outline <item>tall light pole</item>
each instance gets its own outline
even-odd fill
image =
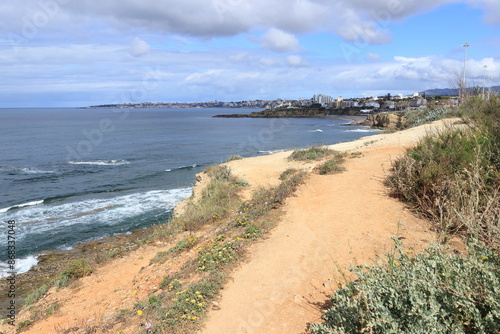
[[[484,65],[483,67],[484,71],[483,82],[483,99],[485,99],[485,89],[486,77],[486,73],[487,65]]]
[[[463,98],[467,97],[466,96],[467,91],[466,84],[466,65],[467,49],[470,45],[468,43],[464,43],[466,44],[462,45],[464,48],[464,61],[463,78]]]

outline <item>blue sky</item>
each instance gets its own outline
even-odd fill
[[[317,93],[348,97],[368,96],[384,94],[407,94],[431,88],[448,88],[463,71],[464,43],[470,43],[467,53],[467,81],[481,86],[486,69],[489,84],[500,86],[500,2],[496,0],[194,0],[47,0],[21,0],[0,3],[0,107],[74,107],[100,104],[151,101],[182,102],[219,100],[230,101],[253,99],[308,98]]]

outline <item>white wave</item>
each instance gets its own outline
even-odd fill
[[[38,264],[37,258],[34,256],[28,256],[27,258],[21,259],[16,259],[15,265],[15,269],[14,270],[16,274],[20,274],[24,273],[28,271],[34,266]],[[0,278],[10,276],[10,272],[9,265],[5,262],[0,262]]]
[[[0,209],[0,213],[4,213],[12,209],[21,208],[30,206],[34,206],[38,205],[43,204],[44,201],[42,200],[38,200],[40,201],[34,201],[21,204],[11,206],[11,207],[4,208]]]
[[[6,166],[2,166],[1,168],[0,166],[0,171],[12,172],[26,174],[51,174],[56,173],[55,171],[51,170],[43,170],[33,167],[24,167]]]
[[[170,172],[174,170],[178,170],[194,168],[199,167],[202,165],[194,164],[193,165],[189,165],[177,167],[176,168],[168,169],[164,170],[167,172]]]
[[[91,165],[110,166],[123,165],[130,164],[130,162],[126,160],[97,160],[95,161],[70,161],[66,162],[69,164],[80,165]]]
[[[258,153],[263,154],[273,154],[283,152],[286,150],[282,149],[280,150],[259,150]]]
[[[31,233],[55,233],[69,229],[73,226],[88,224],[93,225],[97,222],[105,226],[115,226],[127,219],[138,217],[151,211],[166,212],[174,208],[178,203],[191,195],[192,188],[180,188],[168,190],[156,190],[140,193],[135,193],[111,198],[89,199],[77,202],[58,204],[46,204],[42,206],[32,206],[10,212],[8,218],[16,221],[17,233],[24,238],[29,238]],[[2,219],[2,213],[0,213],[0,222]]]
[[[310,130],[307,132],[322,132],[324,131],[320,129],[316,129],[314,130]]]
[[[25,168],[21,168],[21,171],[26,174],[51,174],[55,173],[55,171],[51,171],[41,170],[31,167],[27,167]]]
[[[378,132],[382,130],[374,129],[353,129],[351,130],[347,130],[343,132],[358,132],[365,133],[374,132]]]

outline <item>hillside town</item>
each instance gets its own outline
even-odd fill
[[[312,98],[308,99],[287,100],[279,98],[275,100],[252,100],[225,102],[216,100],[205,102],[148,102],[100,105],[92,106],[85,108],[251,108],[268,110],[285,109],[323,108],[333,110],[352,110],[361,113],[370,113],[382,111],[390,111],[405,110],[411,108],[422,108],[430,105],[437,106],[454,106],[458,104],[458,98],[455,96],[426,96],[425,92],[421,93],[417,93],[407,96],[400,94],[392,97],[390,93],[384,96],[378,96],[358,98],[349,98],[345,99],[341,96],[334,98],[328,95],[320,94],[315,94]]]
[[[457,106],[460,101],[459,90],[451,88],[440,89],[436,88],[414,93],[409,95],[398,94],[393,96],[389,93],[379,96],[348,98],[340,96],[335,98],[326,94],[316,94],[309,98],[264,100],[259,99],[227,102],[216,100],[205,102],[142,102],[115,104],[94,105],[83,108],[251,108],[267,111],[298,109],[315,109],[328,110],[327,114],[360,114],[382,112],[411,110],[416,108],[437,107],[450,107]],[[488,97],[500,94],[500,86],[476,86],[467,88],[467,94]]]

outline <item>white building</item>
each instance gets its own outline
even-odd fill
[[[331,96],[320,94],[315,94],[312,99],[314,103],[318,103],[322,105],[323,106],[331,104],[333,102],[333,98]]]
[[[377,102],[368,102],[363,106],[368,107],[370,107],[378,109],[379,107],[380,109],[380,104]]]

